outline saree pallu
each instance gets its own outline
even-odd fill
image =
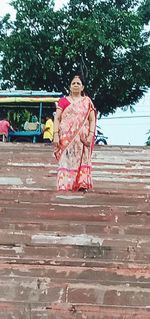
[[[59,136],[60,142],[57,148],[54,153],[59,164],[57,178],[57,190],[70,191],[68,190],[77,191],[82,188],[85,189],[89,189],[93,187],[92,179],[91,174],[92,167],[91,166],[91,158],[93,146],[87,147],[83,142],[89,134],[89,116],[91,111],[95,110],[92,102],[89,97],[82,97],[80,102],[76,102],[72,103],[65,98],[60,99],[60,101],[57,106],[62,109],[61,119],[59,129]],[[94,132],[93,134],[93,142],[94,140]]]

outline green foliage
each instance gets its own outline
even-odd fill
[[[1,119],[8,118],[8,119],[15,130],[23,130],[25,122],[27,121],[31,121],[31,118],[33,114],[33,112],[32,108],[29,110],[28,110],[25,108],[11,107],[11,108],[5,105],[3,106],[1,106],[0,113],[0,117]]]
[[[139,14],[141,15],[141,19],[142,18],[144,23],[148,25],[150,20],[150,0],[144,0],[139,8]]]
[[[3,38],[1,41],[1,49],[3,56],[2,74],[3,88],[7,87],[10,85],[16,85],[17,89],[35,89],[60,90],[67,94],[72,73],[82,73],[86,81],[87,91],[94,101],[97,108],[101,114],[107,114],[114,111],[118,107],[132,106],[139,100],[150,85],[149,68],[150,70],[150,53],[148,41],[148,33],[143,32],[146,10],[149,0],[107,0],[103,1],[93,0],[70,0],[69,4],[58,11],[54,11],[54,2],[49,0],[13,0],[12,4],[16,10],[16,19],[13,24],[8,20],[2,22],[2,28]]]
[[[55,71],[55,67],[57,51],[55,35],[55,29],[57,29],[57,20],[53,8],[54,6],[53,1],[39,0],[14,0],[12,3],[17,12],[15,21],[10,33],[4,40],[3,51],[4,53],[2,74],[5,81],[11,81],[11,83],[16,85],[17,89],[37,89],[41,88],[46,90],[49,85],[49,88],[53,89],[56,72]]]

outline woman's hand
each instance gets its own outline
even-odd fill
[[[91,134],[90,132],[88,136],[86,137],[88,138],[83,138],[82,136],[81,140],[82,142],[86,147],[90,147],[92,143],[93,139],[93,133]]]
[[[55,133],[54,136],[53,143],[56,148],[59,144],[59,137],[58,133]]]
[[[85,146],[90,147],[91,146],[93,139],[93,133],[91,134],[90,132],[86,140],[86,144],[88,144]]]

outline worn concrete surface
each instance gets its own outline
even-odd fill
[[[150,147],[133,147],[97,146],[93,154],[93,170],[94,190],[87,194],[56,192],[56,176],[57,164],[53,156],[53,147],[44,145],[0,143],[0,319],[141,319],[150,319],[150,197]]]

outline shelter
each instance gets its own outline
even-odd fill
[[[56,107],[56,103],[63,94],[60,92],[35,91],[22,91],[16,90],[14,91],[0,91],[0,114],[2,115],[4,111],[5,113],[11,110],[11,114],[15,115],[16,117],[20,117],[19,112],[24,110],[29,111],[33,114],[37,116],[37,121],[38,125],[37,128],[33,126],[32,125],[33,130],[26,130],[22,128],[18,127],[17,127],[15,132],[9,132],[8,138],[8,142],[15,138],[16,140],[21,137],[25,138],[28,137],[32,139],[33,143],[36,143],[37,139],[37,137],[41,135],[42,134],[41,130],[42,116],[44,111],[48,112],[53,113]]]

